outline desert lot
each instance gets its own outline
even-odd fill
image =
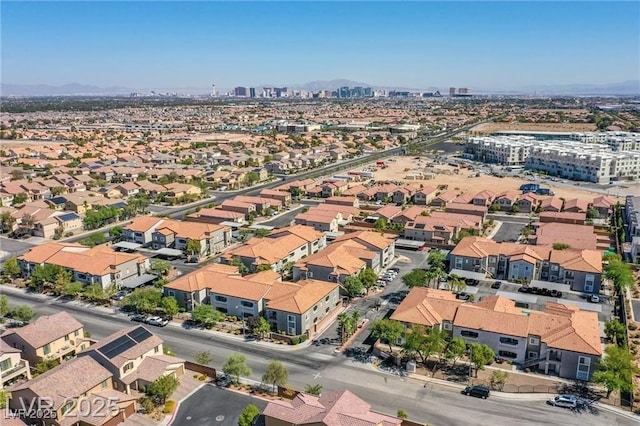
[[[448,185],[448,189],[464,192],[477,193],[483,190],[488,189],[498,193],[511,190],[518,190],[521,184],[530,182],[523,177],[507,177],[501,178],[483,174],[476,178],[476,171],[472,172],[466,169],[459,169],[459,174],[454,173],[455,168],[447,165],[439,165],[432,167],[425,167],[425,163],[431,160],[424,157],[421,161],[411,157],[396,157],[394,162],[388,162],[388,168],[376,170],[375,181],[402,181],[417,186],[421,185],[436,187],[440,185]],[[603,194],[618,198],[622,203],[624,196],[640,194],[640,183],[623,183],[615,185],[599,185],[567,181],[567,183],[554,182],[547,180],[537,180],[543,187],[552,189],[556,196],[571,199],[576,198],[591,201],[595,197]],[[405,179],[408,174],[414,172],[435,173],[435,178],[430,179],[414,180]],[[369,165],[369,169],[375,169],[375,163]]]

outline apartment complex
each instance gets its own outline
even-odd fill
[[[622,139],[611,139],[611,143],[591,143],[566,140],[540,141],[531,136],[496,136],[492,137],[473,137],[468,140],[465,146],[465,154],[475,159],[486,162],[507,165],[523,165],[528,169],[542,171],[548,174],[570,179],[600,183],[607,183],[613,180],[628,179],[636,179],[640,177],[640,151],[635,137],[631,137],[628,143],[615,144],[615,148],[633,148],[625,151],[612,148],[613,141]]]
[[[603,271],[601,251],[569,248],[562,250],[558,250],[548,245],[525,245],[513,243],[499,243],[482,237],[467,237],[462,239],[450,253],[451,261],[451,271],[464,277],[464,271],[479,272],[499,279],[531,281],[538,280],[566,284],[571,290],[576,291],[599,294]]]
[[[107,246],[101,245],[91,248],[77,244],[63,243],[47,243],[43,245],[32,247],[27,253],[17,258],[23,276],[28,277],[38,265],[50,264],[59,266],[67,270],[71,273],[74,280],[87,284],[99,284],[105,289],[112,285],[117,287],[128,286],[135,287],[142,284],[141,280],[155,278],[145,273],[150,269],[149,259],[141,255],[118,252]]]
[[[486,296],[480,302],[470,303],[456,300],[455,294],[448,291],[415,287],[398,307],[391,317],[409,327],[416,325],[443,329],[453,337],[461,337],[468,343],[481,343],[489,345],[498,357],[515,363],[521,368],[535,368],[538,372],[570,379],[586,380],[590,379],[603,352],[600,336],[597,312],[585,312],[574,306],[548,302],[543,311],[518,308],[513,301],[501,296]]]

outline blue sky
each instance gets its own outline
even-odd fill
[[[322,2],[1,2],[2,83],[63,85],[70,82],[103,86],[118,85],[139,89],[150,88],[208,87],[213,83],[226,88],[239,85],[288,84],[343,78],[378,85],[390,85],[420,88],[457,86],[481,89],[516,88],[531,85],[582,83],[612,83],[640,78],[640,2],[618,2]]]

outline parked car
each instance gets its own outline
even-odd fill
[[[470,300],[470,295],[466,293],[462,292],[464,293],[460,293],[456,294],[456,298],[460,300]]]
[[[169,321],[163,318],[156,316],[147,319],[146,323],[150,325],[161,327],[166,327],[164,326],[168,325]]]
[[[518,292],[525,293],[531,293],[531,289],[530,288],[525,286],[522,286],[518,288]]]
[[[465,279],[465,281],[466,285],[471,286],[478,286],[480,282],[476,279]]]
[[[589,301],[592,303],[598,303],[600,302],[600,298],[599,295],[595,295],[595,294],[590,296]]]
[[[460,393],[470,396],[472,396],[484,399],[488,398],[490,394],[490,390],[488,387],[484,386],[477,385],[475,386],[468,386]]]
[[[395,271],[393,272],[399,273],[400,269],[399,267],[392,267],[388,269],[391,271]]]
[[[551,297],[562,298],[563,294],[561,291],[555,290],[551,290]]]
[[[119,301],[125,298],[127,294],[127,292],[125,291],[118,291],[118,292],[114,294],[111,298],[112,300]]]
[[[130,317],[131,321],[147,323],[147,318],[145,315],[139,314],[135,314]]]
[[[495,281],[491,286],[492,289],[499,289],[501,286],[501,282],[499,281]]]
[[[576,408],[578,404],[578,397],[571,395],[560,395],[552,398],[548,400],[548,404],[555,406],[566,408]]]

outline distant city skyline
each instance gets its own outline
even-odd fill
[[[607,84],[636,80],[640,74],[640,3],[636,2],[514,2],[281,2],[2,2],[2,83],[62,85],[76,83],[106,87],[120,86],[138,89],[157,87],[223,87],[301,84],[315,80],[348,79],[382,87],[431,88],[468,87],[472,90],[518,89],[538,85]]]

